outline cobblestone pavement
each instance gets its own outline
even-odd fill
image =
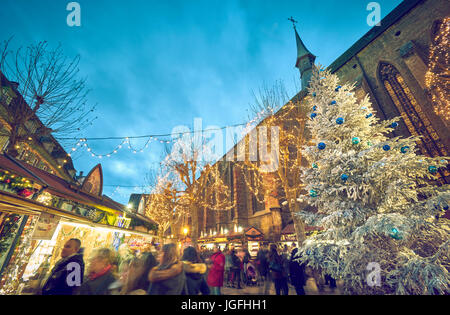
[[[337,288],[333,289],[329,288],[326,284],[321,292],[320,292],[313,278],[309,278],[306,285],[304,287],[306,295],[341,295],[341,284],[339,281],[337,284]],[[264,295],[264,284],[257,286],[253,286],[243,287],[243,289],[239,289],[224,287],[222,289],[222,295]],[[275,291],[273,283],[270,283],[269,295],[275,295]],[[296,292],[293,286],[289,285],[289,295],[296,295]]]

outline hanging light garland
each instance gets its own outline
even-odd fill
[[[446,17],[443,21],[435,38],[434,39],[435,44],[430,48],[429,67],[425,77],[426,85],[429,90],[430,91],[435,113],[439,116],[446,122],[450,122],[450,86],[449,82],[450,78],[449,55],[449,43],[448,41],[450,33],[450,17]]]
[[[135,154],[139,153],[143,153],[145,149],[147,149],[152,142],[163,144],[169,144],[177,142],[183,134],[190,134],[198,132],[207,132],[213,129],[205,129],[207,130],[193,131],[173,134],[161,135],[135,136],[131,136],[123,138],[121,137],[91,138],[79,138],[76,145],[72,147],[70,153],[66,154],[69,158],[77,151],[84,149],[93,157],[101,159],[104,158],[109,158],[117,153],[122,149],[127,148]],[[115,147],[112,151],[104,154],[98,154],[89,146],[88,141],[101,140],[111,140],[114,139],[123,139],[121,143]],[[243,132],[245,134],[249,132],[252,128],[269,114],[265,109],[257,113],[255,117],[246,123],[227,126],[219,128],[220,130],[232,127],[245,126]],[[147,140],[141,148],[137,148],[132,145],[131,139],[136,139],[138,138],[147,138]],[[73,140],[73,138],[58,138],[61,140]],[[167,137],[174,137],[176,134],[178,137],[171,139],[167,139]]]

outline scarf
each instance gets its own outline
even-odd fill
[[[90,273],[89,276],[88,276],[91,281],[96,279],[104,275],[111,270],[112,266],[113,265],[109,265],[104,268],[104,269],[97,273]]]

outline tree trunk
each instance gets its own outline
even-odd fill
[[[12,124],[11,127],[12,127],[8,145],[6,149],[6,152],[11,156],[15,158],[18,156],[18,152],[16,148],[15,148],[18,138],[19,126],[15,124]]]
[[[198,236],[199,218],[198,212],[200,208],[194,205],[192,208],[191,213],[191,229],[190,234],[193,246],[196,247],[197,245]]]
[[[295,231],[297,238],[298,246],[301,247],[303,243],[306,238],[305,228],[305,224],[302,219],[298,216],[295,214],[300,211],[298,203],[296,202],[296,198],[293,194],[289,194],[291,195],[288,195],[289,208],[293,221]]]

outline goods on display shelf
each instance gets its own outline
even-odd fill
[[[15,234],[13,243],[11,247],[8,251],[10,255],[5,262],[2,268],[2,272],[0,282],[0,295],[13,295],[20,291],[21,285],[21,279],[32,253],[32,235],[39,216],[20,216],[22,217],[19,229]]]

